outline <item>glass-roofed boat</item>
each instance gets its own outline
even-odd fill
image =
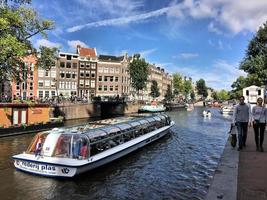
[[[90,128],[90,126],[79,126],[72,128],[60,129],[56,128],[49,131],[43,132],[36,134],[27,150],[21,154],[15,155],[13,157],[15,167],[20,170],[31,173],[45,176],[56,177],[72,177],[79,174],[96,168],[113,161],[134,151],[162,137],[167,134],[174,123],[166,114],[158,114],[139,118],[131,118],[127,121],[120,122],[115,124],[102,126],[95,128]]]

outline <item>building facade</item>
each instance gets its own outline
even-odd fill
[[[97,90],[96,95],[99,96],[104,96],[108,97],[115,96],[128,96],[130,91],[130,79],[128,69],[128,57],[126,53],[124,56],[116,57],[118,56],[103,55],[99,55],[98,59],[97,80]]]
[[[96,90],[97,84],[96,86],[97,78],[97,53],[95,48],[84,48],[78,45],[77,48],[77,53],[79,56],[78,74],[78,78],[77,93],[79,97],[84,98],[91,98],[96,95]]]
[[[37,83],[38,79],[37,66],[37,58],[33,55],[32,55],[25,57],[23,60],[25,67],[23,71],[21,72],[20,77],[21,80],[19,81],[13,81],[11,84],[11,94],[13,98],[18,98],[23,100],[30,99],[36,99],[37,95]]]
[[[67,53],[61,52],[60,51],[59,56],[57,63],[56,82],[56,90],[59,96],[64,96],[62,97],[68,98],[73,95],[77,95],[78,75],[79,55],[77,54]]]

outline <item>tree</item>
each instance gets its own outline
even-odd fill
[[[145,59],[141,59],[140,56],[140,54],[135,54],[132,62],[130,62],[129,66],[129,70],[130,74],[131,82],[132,87],[136,90],[138,95],[139,95],[139,91],[144,89],[146,86],[146,82],[147,84],[149,70],[148,67],[148,63],[146,63]]]
[[[173,95],[172,90],[170,85],[168,83],[167,88],[167,90],[165,96],[165,101],[168,102],[172,101],[173,99]]]
[[[190,94],[190,98],[193,100],[195,100],[195,92],[192,90]]]
[[[53,22],[48,20],[41,19],[38,15],[33,8],[29,7],[29,5],[25,6],[26,3],[30,3],[30,0],[16,0],[10,1],[10,6],[7,0],[2,1],[2,5],[0,8],[0,81],[12,80],[15,79],[20,80],[20,72],[26,69],[22,59],[31,54],[35,54],[40,60],[44,54],[45,55],[44,51],[47,51],[48,48],[45,47],[39,52],[34,48],[31,42],[31,38],[36,35],[40,34],[45,37],[47,36],[45,31],[53,29]],[[50,64],[50,60],[54,59],[54,57],[49,58],[46,54],[46,62],[40,62],[40,67],[49,67],[45,64]],[[50,51],[55,53],[57,51],[54,49]]]
[[[174,73],[173,76],[173,82],[174,94],[177,95],[183,93],[184,89],[183,79],[181,75],[178,73]]]
[[[158,83],[154,80],[152,80],[151,90],[150,95],[151,96],[154,98],[161,96],[160,95],[159,88],[158,87]]]
[[[233,99],[236,99],[240,97],[241,95],[242,97],[243,90],[242,92],[243,88],[244,88],[250,85],[251,85],[251,83],[248,77],[239,76],[233,83],[231,86],[233,89],[230,93],[230,97]]]
[[[219,100],[224,101],[229,100],[230,96],[228,91],[224,90],[220,90],[217,94]]]
[[[213,91],[211,95],[211,96],[214,100],[218,100],[219,99],[218,96],[218,92],[217,91]]]
[[[192,80],[190,77],[188,81],[185,77],[184,82],[184,94],[186,99],[190,93],[192,89]]]
[[[259,29],[252,39],[249,43],[246,53],[244,58],[240,64],[239,68],[243,70],[248,73],[249,82],[257,86],[266,85],[267,77],[267,27],[267,23],[264,23]]]
[[[204,79],[200,79],[200,80],[196,82],[196,87],[198,94],[203,96],[205,99],[208,95],[208,93],[206,84]]]

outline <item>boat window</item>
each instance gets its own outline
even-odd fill
[[[71,135],[67,134],[63,134],[61,135],[60,135],[58,139],[55,147],[54,154],[53,156],[58,157],[70,157],[71,141]]]
[[[26,152],[30,154],[34,154],[35,153],[37,149],[39,144],[38,144],[39,142],[41,146],[42,146],[48,134],[48,132],[41,132],[37,134],[36,135],[32,140]]]

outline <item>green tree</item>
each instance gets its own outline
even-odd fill
[[[206,84],[204,79],[200,79],[200,80],[196,82],[196,87],[198,94],[203,96],[205,99],[208,95],[208,93]]]
[[[239,76],[233,83],[231,86],[233,88],[231,92],[230,93],[230,98],[232,99],[236,99],[240,97],[241,95],[242,97],[243,90],[242,92],[243,88],[244,88],[250,85],[251,85],[251,83],[248,77]]]
[[[184,85],[182,75],[178,73],[174,73],[173,76],[173,83],[174,93],[175,95],[179,95],[179,94],[183,93],[184,89]]]
[[[228,91],[224,90],[220,90],[217,94],[219,100],[220,100],[224,101],[229,100],[230,96]]]
[[[140,54],[135,54],[131,63],[130,61],[129,68],[130,76],[131,80],[131,84],[133,88],[137,91],[138,97],[139,95],[140,90],[143,90],[146,86],[146,82],[147,84],[149,70],[148,67],[148,63],[146,63],[145,59],[141,59],[140,56]]]
[[[172,101],[173,99],[173,95],[172,90],[170,85],[168,83],[167,88],[167,90],[165,96],[165,101],[168,102]]]
[[[219,99],[218,96],[218,92],[217,91],[213,91],[211,96],[214,100],[218,100]]]
[[[259,29],[249,43],[246,53],[244,58],[240,64],[239,68],[243,70],[248,73],[249,83],[253,84],[258,86],[265,85],[267,80],[267,27],[267,23],[264,23]]]
[[[190,98],[193,100],[195,100],[195,92],[192,90],[190,94]]]
[[[151,96],[154,98],[161,96],[160,95],[159,88],[158,87],[158,83],[154,80],[152,80],[151,90],[150,95]]]
[[[184,81],[184,94],[186,99],[192,90],[192,79],[190,78],[187,80],[185,76]]]
[[[36,35],[40,34],[45,37],[47,36],[45,31],[53,29],[53,22],[48,20],[41,19],[35,11],[35,10],[28,5],[26,7],[25,3],[29,3],[32,1],[26,0],[14,0],[9,2],[5,0],[0,8],[0,81],[11,80],[15,79],[19,80],[20,76],[19,75],[21,71],[26,70],[22,59],[31,54],[41,55],[37,57],[40,58],[45,54],[41,52],[47,49],[48,48],[42,48],[40,53],[33,46],[31,42],[31,38]],[[48,67],[42,64],[49,63],[50,65],[50,62],[41,62],[40,67]],[[57,52],[54,48],[53,53]],[[48,57],[45,59],[48,60]]]

